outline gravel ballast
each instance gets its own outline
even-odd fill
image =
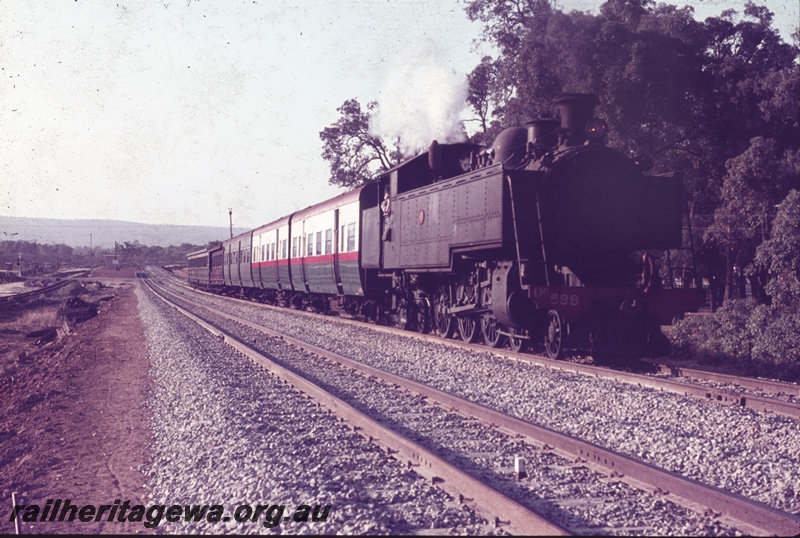
[[[332,506],[325,521],[309,522],[283,521],[271,528],[265,512],[257,522],[171,522],[161,521],[160,528],[172,533],[251,533],[278,532],[326,534],[411,533],[434,528],[445,528],[457,533],[491,533],[471,511],[454,503],[450,497],[337,421],[333,415],[320,408],[289,385],[267,373],[147,292],[138,290],[140,315],[145,325],[148,350],[152,360],[153,393],[150,402],[155,440],[153,463],[149,470],[152,503],[168,506],[194,504],[224,505],[226,516],[231,516],[238,505],[286,505],[284,516],[292,516],[299,505],[319,506],[318,516],[322,516],[326,505]]]
[[[715,403],[586,375],[550,369],[501,357],[489,352],[475,352],[417,340],[374,330],[367,326],[354,326],[286,310],[278,311],[205,296],[201,299],[275,330],[393,373],[421,382],[509,414],[597,444],[691,478],[743,495],[788,512],[800,512],[800,424],[790,418],[734,407],[724,407]]]
[[[566,460],[548,451],[543,451],[479,423],[429,404],[422,398],[367,377],[356,376],[348,369],[295,349],[282,341],[201,310],[198,314],[269,356],[280,357],[279,361],[376,418],[407,435],[488,483],[576,534],[719,535],[737,534],[732,528],[679,506],[668,499],[632,488],[626,484]],[[512,478],[514,456],[523,456],[528,463],[530,477],[516,484]]]

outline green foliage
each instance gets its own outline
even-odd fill
[[[562,92],[594,92],[602,99],[597,112],[607,118],[611,127],[609,144],[654,162],[654,172],[680,171],[683,175],[696,234],[699,269],[712,281],[712,291],[724,286],[726,300],[742,296],[748,278],[755,299],[731,300],[712,316],[690,317],[676,328],[675,343],[678,348],[714,361],[733,361],[760,371],[798,371],[800,363],[800,221],[800,172],[800,128],[797,97],[800,93],[799,49],[783,41],[773,25],[773,15],[766,7],[747,2],[741,14],[730,10],[700,22],[694,19],[692,8],[658,4],[650,0],[607,0],[597,16],[577,12],[563,13],[547,0],[468,0],[466,10],[469,19],[484,23],[483,37],[499,51],[497,58],[485,57],[468,78],[471,96],[469,103],[487,134],[551,113],[553,99]],[[690,260],[684,253],[672,252],[672,262],[686,268]],[[683,268],[678,276],[691,276],[691,271]]]
[[[766,293],[771,299],[771,306],[776,309],[783,309],[789,312],[800,312],[800,191],[792,190],[778,207],[778,211],[773,224],[770,239],[759,245],[755,257],[755,264],[765,268],[770,277],[770,281],[765,288]]]
[[[738,297],[748,276],[761,301],[764,275],[745,270],[752,262],[758,245],[767,238],[775,205],[793,188],[800,188],[800,173],[797,166],[800,137],[797,101],[800,90],[799,49],[782,41],[768,9],[748,1],[741,14],[730,10],[701,22],[695,20],[692,8],[661,4],[648,0],[607,0],[597,16],[578,12],[563,13],[547,0],[469,0],[465,11],[469,18],[484,23],[484,38],[500,51],[496,58],[485,57],[469,76],[471,106],[488,136],[536,117],[550,117],[553,99],[562,92],[593,92],[602,99],[597,112],[607,118],[610,125],[609,144],[654,162],[654,172],[680,171],[683,175],[695,230],[701,229],[698,261],[715,284],[723,284],[726,297]]]
[[[793,381],[800,380],[800,313],[759,304],[752,298],[728,301],[713,314],[688,317],[675,326],[671,338],[674,354],[681,356],[691,356],[707,364],[735,366],[739,370],[752,375],[759,375]]]
[[[84,252],[80,249],[75,249],[63,244],[52,245],[26,241],[0,241],[0,263],[10,263],[16,265],[20,260],[25,271],[33,272],[36,265],[40,270],[56,270],[64,266],[80,266],[80,262],[84,261]]]
[[[33,273],[35,265],[37,273],[54,271],[66,267],[90,267],[102,264],[102,256],[114,254],[114,248],[104,248],[72,247],[62,244],[40,244],[24,241],[0,241],[0,263],[17,263],[20,259],[27,274]],[[145,246],[135,241],[118,244],[117,254],[122,263],[138,264],[153,263],[185,263],[187,254],[204,247],[186,243],[179,246]]]
[[[721,188],[720,203],[715,212],[712,224],[706,231],[704,239],[711,244],[718,245],[727,261],[727,272],[726,279],[730,288],[733,284],[735,268],[744,268],[750,265],[756,252],[756,247],[769,236],[769,222],[773,219],[775,206],[798,180],[798,170],[791,151],[782,156],[775,140],[756,136],[750,142],[750,146],[739,155],[728,160],[726,164],[727,171]],[[740,274],[744,274],[742,270],[736,269]],[[750,275],[756,274],[751,268]]]
[[[117,250],[117,255],[120,263],[129,265],[162,264],[184,263],[188,254],[201,249],[205,246],[185,243],[178,246],[172,245],[167,247],[142,245],[138,241],[134,240],[133,242],[124,242],[118,245]]]
[[[780,205],[772,227],[770,239],[758,246],[754,261],[765,268],[771,278],[764,290],[771,300],[769,304],[760,304],[754,299],[728,301],[713,314],[706,316],[691,316],[677,325],[673,337],[673,346],[677,352],[691,355],[712,363],[728,362],[736,364],[757,374],[800,380],[800,192],[793,189]]]
[[[487,56],[467,75],[468,87],[467,103],[475,113],[480,124],[480,133],[474,142],[488,145],[496,134],[495,129],[490,129],[492,124],[491,117],[497,113],[498,101],[496,95],[502,91],[498,86],[500,67],[498,63]],[[495,121],[495,125],[499,124]]]
[[[329,163],[331,174],[329,183],[349,188],[364,184],[400,162],[400,153],[397,140],[390,143],[370,133],[370,118],[377,106],[376,101],[368,104],[366,113],[362,111],[360,103],[355,99],[349,99],[336,110],[342,115],[335,123],[319,132],[323,147],[322,157]]]
[[[672,338],[673,351],[679,354],[686,354],[710,363],[745,361],[749,356],[749,342],[753,339],[747,330],[749,317],[756,303],[749,299],[738,301],[729,301],[714,313],[709,315],[689,316],[675,326]]]

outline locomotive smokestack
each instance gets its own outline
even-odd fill
[[[565,94],[556,99],[554,104],[559,107],[561,116],[561,126],[563,133],[563,138],[562,143],[567,146],[581,145],[588,139],[586,131],[586,125],[593,116],[594,108],[598,103],[597,97],[593,94],[579,94]]]
[[[548,148],[555,148],[558,144],[558,129],[559,123],[557,120],[546,118],[540,118],[525,123],[528,130],[528,139],[529,143],[540,144]]]
[[[438,172],[442,167],[442,161],[441,148],[437,140],[433,140],[428,150],[428,162],[430,170]]]

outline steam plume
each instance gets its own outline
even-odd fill
[[[400,149],[406,157],[411,156],[430,145],[431,141],[435,139],[443,143],[462,141],[467,137],[459,115],[466,108],[467,86],[466,76],[437,63],[435,51],[429,43],[427,47],[421,46],[406,54],[390,68],[378,101],[378,109],[371,122],[372,134],[384,137],[400,137]]]

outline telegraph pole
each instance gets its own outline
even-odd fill
[[[233,238],[232,223],[232,208],[229,208],[229,218],[230,234],[230,238]]]

